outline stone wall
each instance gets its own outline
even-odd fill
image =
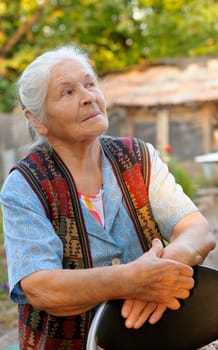
[[[27,152],[31,141],[27,131],[26,125],[26,121],[22,115],[2,114],[0,116],[0,183],[2,183],[6,177],[10,168],[14,165],[16,161],[24,156]]]
[[[215,125],[218,120],[217,105],[215,102],[205,102],[196,104],[196,103],[181,105],[173,105],[161,107],[140,107],[116,106],[109,109],[110,125],[108,134],[133,135],[153,144],[156,148],[162,148],[158,146],[169,144],[172,146],[173,155],[181,162],[193,161],[195,156],[201,155],[209,152],[218,151],[218,144],[215,142],[213,133]]]

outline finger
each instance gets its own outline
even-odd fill
[[[172,295],[177,298],[186,298],[189,296],[190,292],[190,290],[194,287],[194,283],[195,284],[193,279],[185,278],[182,277],[176,284],[174,289],[172,284],[170,284],[165,290],[163,287],[163,291],[168,289],[170,293],[170,290],[173,294]]]
[[[133,323],[133,328],[135,329],[139,329],[149,318],[154,311],[155,313],[155,310],[157,306],[157,304],[153,303],[148,303],[141,313],[136,321],[136,322]]]
[[[194,273],[194,272],[193,268],[187,265],[185,265],[181,264],[181,266],[180,273],[184,276],[188,277],[192,277]]]
[[[167,303],[167,307],[170,309],[174,310],[178,310],[180,307],[181,306],[179,301],[175,298],[173,298]]]
[[[187,299],[190,295],[190,291],[186,289],[182,289],[182,288],[178,290],[176,294],[176,297],[179,299]]]
[[[184,288],[191,289],[194,287],[195,283],[194,279],[192,278],[182,276],[180,279],[180,285],[184,287]]]
[[[154,238],[152,242],[152,246],[150,250],[149,249],[149,253],[151,253],[155,256],[157,257],[161,257],[162,254],[164,249],[162,242],[157,238]]]
[[[146,306],[147,304],[146,302],[138,300],[134,300],[134,301],[131,312],[129,314],[126,320],[125,324],[127,328],[133,328],[133,327],[135,323],[138,319],[140,315]]]
[[[150,324],[154,324],[158,322],[160,320],[167,308],[165,305],[161,304],[159,304],[149,318],[149,322]]]
[[[133,307],[134,301],[133,299],[129,299],[125,300],[122,307],[121,312],[122,317],[127,318],[129,315]]]

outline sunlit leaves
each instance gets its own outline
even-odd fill
[[[6,13],[7,7],[5,3],[1,2],[0,3],[0,16],[4,15]]]
[[[0,0],[0,68],[1,80],[6,80],[1,89],[6,88],[10,95],[10,83],[15,81],[26,65],[38,55],[48,49],[53,48],[62,44],[75,43],[88,52],[96,69],[99,74],[114,70],[121,70],[134,64],[143,63],[147,59],[157,59],[165,57],[178,57],[202,55],[213,55],[218,53],[218,4],[216,0],[80,0]],[[11,108],[11,103],[6,107],[1,104],[8,100],[3,98],[0,102],[0,109]]]

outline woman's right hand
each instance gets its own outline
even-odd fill
[[[136,299],[148,303],[161,304],[171,309],[175,310],[180,307],[180,303],[178,299],[185,299],[189,296],[190,292],[194,285],[193,274],[193,269],[187,265],[168,259],[162,259],[161,256],[163,252],[163,245],[159,239],[154,239],[150,250],[134,261],[127,265],[128,271],[128,276],[126,280],[128,292],[128,297],[124,299]]]
[[[125,300],[122,307],[121,314],[125,319],[125,325],[128,329],[129,328],[139,329],[144,323],[148,321],[150,324],[154,324],[158,322],[160,320],[167,308],[165,305],[161,304],[157,304],[149,302],[147,303],[140,300],[132,299],[128,299],[126,300]]]

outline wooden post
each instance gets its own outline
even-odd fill
[[[203,138],[203,145],[204,153],[207,153],[212,151],[213,145],[212,146],[213,141],[212,122],[212,117],[215,111],[214,110],[214,106],[212,103],[208,102],[209,103],[205,103],[205,104],[202,111],[203,123],[203,133],[204,137]]]
[[[161,150],[165,150],[167,145],[169,144],[169,111],[165,109],[161,110],[160,109],[157,113],[156,128],[156,147]]]

